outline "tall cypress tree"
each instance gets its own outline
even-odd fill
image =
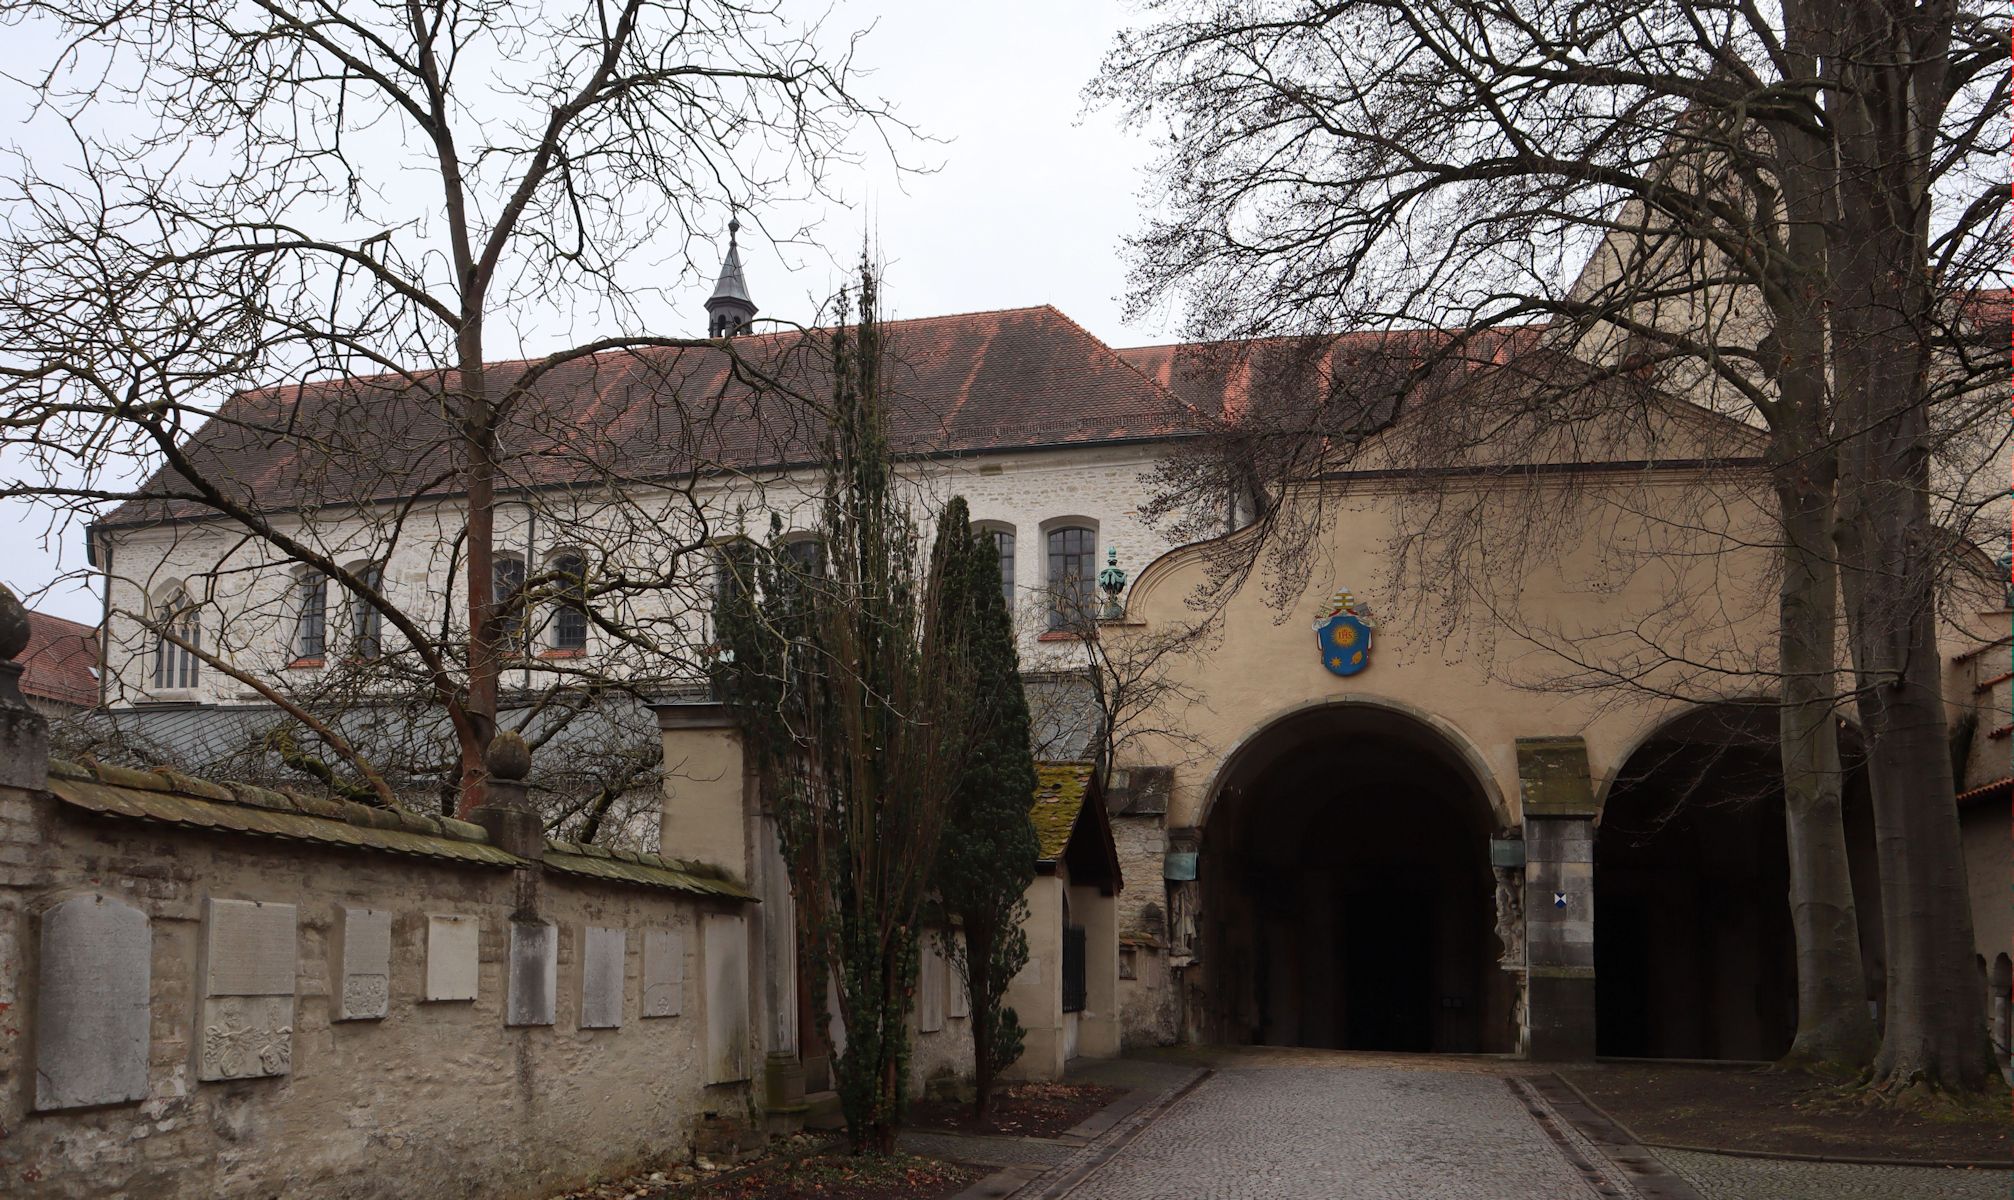
[[[965,500],[954,496],[942,516],[936,552],[947,565],[943,599],[971,658],[970,740],[936,861],[935,888],[947,914],[962,926],[963,939],[948,948],[970,1000],[976,1088],[975,1120],[987,1119],[994,1079],[1022,1053],[1023,1029],[1004,999],[1009,983],[1028,961],[1028,944],[1022,926],[1027,914],[1026,890],[1034,878],[1039,845],[1028,813],[1036,780],[1030,748],[1029,712],[1023,691],[1013,628],[1000,585],[1000,561],[992,538],[971,532]]]
[[[788,863],[816,1012],[826,1011],[828,973],[846,1044],[835,1063],[837,1089],[855,1151],[890,1153],[902,1116],[910,1044],[907,1023],[916,988],[919,920],[969,734],[967,655],[944,592],[960,593],[968,575],[936,555],[922,562],[912,502],[895,477],[887,441],[882,342],[874,273],[863,265],[856,320],[820,337],[833,380],[819,530],[824,553],[818,569],[790,560],[774,530],[769,547],[729,553],[729,566],[752,575],[755,587],[728,588],[716,611],[723,651],[715,671],[716,688],[737,714],[777,819],[781,850]]]

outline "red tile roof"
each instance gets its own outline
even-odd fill
[[[58,703],[86,707],[97,705],[100,694],[95,669],[100,661],[97,631],[89,626],[29,610],[29,643],[18,660],[24,668],[19,683],[22,694]]]
[[[793,332],[736,338],[735,351],[796,393],[796,398],[754,390],[714,348],[657,348],[604,353],[553,368],[516,405],[501,430],[507,487],[536,487],[603,478],[662,478],[720,466],[743,469],[804,463],[816,459],[822,426],[814,406],[830,395],[829,375],[804,334]],[[899,454],[966,453],[1039,446],[1080,445],[1163,436],[1176,428],[1176,402],[1123,358],[1053,307],[1040,307],[887,322],[891,438]],[[186,451],[205,477],[266,509],[399,498],[453,487],[454,420],[440,401],[453,376],[433,374],[328,380],[238,394],[188,441]],[[178,499],[162,504],[127,503],[109,523],[208,512],[198,503]],[[492,394],[500,394],[531,365],[513,361],[489,367]]]

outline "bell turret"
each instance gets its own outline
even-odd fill
[[[746,331],[759,310],[749,294],[738,248],[737,236],[740,225],[738,219],[730,219],[728,226],[730,242],[714,292],[705,304],[709,315],[708,336],[714,338],[732,337]]]

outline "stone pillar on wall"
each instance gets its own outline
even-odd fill
[[[1084,1009],[1078,1016],[1078,1053],[1085,1058],[1116,1058],[1120,1052],[1121,1033],[1118,994],[1118,908],[1116,896],[1102,893],[1098,887],[1072,887],[1071,912],[1085,931],[1086,992]]]
[[[1595,1053],[1595,996],[1593,880],[1593,824],[1596,812],[1585,746],[1580,736],[1517,739],[1517,756],[1524,829],[1528,1056],[1541,1061],[1591,1060]]]
[[[8,1016],[0,1021],[0,1130],[18,1128],[31,1089],[25,1084],[27,1046],[24,1034],[22,990],[28,933],[24,888],[31,882],[38,836],[32,808],[32,796],[47,786],[48,736],[46,719],[27,705],[17,686],[23,667],[13,659],[24,650],[30,637],[26,611],[7,587],[0,584],[0,1013]]]
[[[737,880],[749,880],[748,825],[743,751],[739,732],[724,704],[709,700],[691,700],[654,705],[661,732],[664,756],[665,789],[661,825],[661,852],[665,857],[693,861],[723,869]]]

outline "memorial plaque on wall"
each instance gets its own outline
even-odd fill
[[[510,1026],[552,1025],[555,1021],[558,929],[550,922],[512,922],[510,929],[509,954],[507,967],[506,1024]]]
[[[198,1054],[198,1078],[206,1081],[282,1075],[290,1072],[295,1000],[297,910],[293,904],[209,898],[205,905],[202,1030]]]
[[[740,915],[707,914],[702,921],[702,964],[705,994],[706,1048],[706,1084],[744,1081],[750,1077],[750,1038],[747,931]]]
[[[919,993],[917,1005],[918,1031],[924,1033],[938,1032],[943,1028],[945,1020],[947,963],[934,933],[927,933],[923,935],[919,980]]]
[[[678,1016],[682,1010],[685,948],[682,932],[673,930],[650,930],[645,932],[644,941],[641,1017],[657,1018]]]
[[[465,915],[430,914],[428,918],[424,999],[428,1001],[469,1001],[477,998],[479,975],[479,917]]]
[[[617,1028],[623,1024],[626,937],[624,929],[589,926],[586,930],[582,956],[583,972],[582,1008],[579,1023],[580,1028]]]
[[[111,897],[85,894],[62,902],[41,915],[35,1027],[35,1108],[43,1111],[141,1100],[147,1095],[150,1033],[151,931],[146,914]]]
[[[966,986],[957,970],[951,965],[949,955],[945,953],[947,969],[947,997],[948,1015],[954,1019],[970,1018],[969,996]],[[940,940],[938,946],[940,953],[946,952],[949,948],[945,941]],[[947,938],[952,935],[944,934],[940,938]]]
[[[336,1020],[367,1020],[384,1018],[388,1011],[392,916],[389,911],[346,906],[340,910],[341,940]]]

